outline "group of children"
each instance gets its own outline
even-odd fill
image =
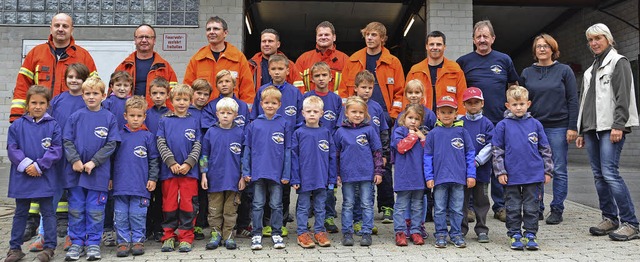
[[[394,189],[396,196],[393,218],[396,244],[405,247],[409,238],[416,245],[425,244],[426,188],[434,190],[435,247],[446,247],[447,240],[457,247],[464,247],[468,226],[464,207],[472,195],[477,220],[475,230],[480,243],[489,242],[486,215],[489,205],[487,191],[492,165],[497,176],[506,189],[508,235],[513,249],[537,249],[537,210],[541,185],[551,178],[550,149],[541,125],[526,112],[530,103],[526,89],[516,86],[508,89],[505,117],[495,128],[482,114],[483,94],[478,88],[468,88],[464,95],[465,116],[458,120],[457,102],[447,95],[437,101],[435,114],[424,106],[424,85],[418,80],[410,81],[404,89],[408,103],[391,133],[379,104],[370,99],[376,78],[366,70],[356,76],[355,95],[343,103],[338,95],[328,90],[332,69],[324,62],[317,63],[310,70],[316,89],[303,94],[285,80],[289,62],[283,55],[272,55],[267,65],[273,81],[259,89],[252,110],[234,95],[235,79],[228,70],[217,73],[215,84],[221,95],[210,102],[211,86],[205,81],[170,88],[168,82],[161,78],[152,80],[148,92],[154,105],[148,106],[144,97],[130,96],[133,78],[125,72],[114,72],[108,85],[113,94],[107,98],[104,84],[97,78],[69,81],[83,65],[70,65],[66,73],[69,90],[53,99],[46,88],[33,85],[27,95],[27,114],[10,126],[7,151],[12,164],[8,197],[17,198],[8,259],[18,260],[25,256],[20,249],[29,202],[40,202],[44,232],[44,249],[36,256],[42,261],[49,261],[53,256],[56,243],[55,207],[63,189],[69,192],[69,247],[64,260],[73,261],[86,254],[88,260],[99,260],[105,213],[114,212],[118,257],[144,254],[144,240],[161,229],[162,252],[191,252],[194,236],[194,223],[199,212],[207,212],[212,237],[205,247],[235,249],[234,232],[242,190],[250,188],[252,225],[251,250],[262,249],[263,215],[268,210],[273,248],[283,248],[283,199],[292,186],[298,193],[296,212],[298,244],[305,248],[331,245],[324,223],[325,217],[335,215],[334,188],[342,186],[342,245],[354,245],[354,233],[361,235],[360,246],[372,245],[374,185],[381,183],[385,165],[395,164]],[[200,209],[198,189],[206,191],[208,211]],[[108,201],[114,201],[114,211],[104,210]],[[307,224],[312,211],[316,219],[312,226]],[[361,228],[354,231],[354,222],[360,222]]]

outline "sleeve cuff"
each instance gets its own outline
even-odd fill
[[[22,172],[24,172],[26,168],[34,162],[33,160],[27,157],[20,162],[20,163],[17,168],[17,171]]]

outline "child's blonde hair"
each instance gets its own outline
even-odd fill
[[[269,86],[263,90],[261,94],[261,101],[263,101],[267,99],[268,98],[273,98],[277,100],[279,102],[281,102],[282,94],[275,86]]]
[[[235,88],[236,82],[236,78],[234,77],[233,76],[229,70],[223,69],[224,70],[220,70],[216,75],[216,86],[220,79],[221,79],[226,76],[230,76],[232,80],[232,82]]]
[[[47,102],[47,106],[50,102],[52,97],[50,89],[40,85],[32,85],[28,90],[26,96],[26,101],[27,109],[32,96],[35,95],[39,95],[43,96],[46,100]]]
[[[139,109],[145,111],[145,114],[148,106],[148,104],[145,98],[141,96],[134,95],[126,100],[125,105],[125,114],[126,112],[127,114],[129,109]]]
[[[363,107],[364,108],[365,116],[365,120],[370,120],[370,116],[368,112],[368,108],[367,104],[363,99],[358,96],[350,96],[345,103],[345,114],[347,110],[348,112],[349,107],[355,105],[359,105]]]
[[[172,88],[170,92],[169,91],[169,96],[171,100],[178,96],[185,95],[189,97],[189,100],[191,100],[193,96],[193,90],[189,85],[185,84],[178,84],[176,87]]]
[[[361,84],[366,81],[368,83],[374,83],[375,81],[375,77],[372,73],[367,70],[363,70],[363,71],[357,73],[355,77],[355,85],[357,88]]]
[[[329,65],[325,62],[321,61],[316,63],[310,68],[310,73],[313,77],[314,72],[318,70],[322,70],[330,73],[331,75],[331,69]]]
[[[422,123],[424,119],[425,115],[424,109],[422,105],[420,104],[408,104],[403,112],[401,116],[398,120],[398,125],[401,126],[405,126],[405,122],[407,117],[410,113],[414,113],[418,115],[419,117],[419,123]]]
[[[92,90],[96,89],[100,91],[100,93],[104,95],[105,93],[105,85],[103,81],[98,77],[97,76],[93,76],[88,78],[83,82],[82,86],[82,90],[83,92]]]
[[[423,101],[425,97],[424,91],[425,93],[425,88],[424,84],[419,80],[418,79],[415,79],[408,81],[406,85],[405,84],[404,96],[407,97],[407,93],[411,90],[418,90],[423,96]]]
[[[132,87],[133,85],[133,78],[128,72],[124,71],[116,71],[112,73],[110,77],[109,85],[110,89],[117,81],[124,81],[128,82]]]
[[[159,76],[154,79],[151,82],[149,86],[150,88],[148,89],[151,89],[151,87],[158,87],[165,88],[166,92],[169,93],[170,91],[170,85],[169,81],[165,78],[161,76]]]
[[[237,114],[238,112],[239,105],[238,104],[234,99],[228,97],[224,97],[217,102],[216,106],[216,110],[219,111],[225,110],[229,110]]]
[[[206,79],[202,78],[198,78],[192,82],[192,86],[191,86],[194,92],[197,91],[204,91],[210,94],[212,93],[212,87],[208,81]]]
[[[323,111],[324,105],[324,101],[323,103],[322,99],[317,96],[313,95],[308,97],[303,100],[303,110],[309,107],[313,107],[313,106],[317,107],[322,111]]]
[[[513,85],[508,88],[506,95],[507,100],[511,99],[516,100],[521,100],[528,101],[529,99],[529,94],[528,90],[524,87],[516,85]]]

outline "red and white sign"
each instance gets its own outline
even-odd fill
[[[166,51],[186,51],[187,41],[187,34],[185,33],[167,33],[163,34],[163,50]]]

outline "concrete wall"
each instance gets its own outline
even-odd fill
[[[473,29],[473,0],[427,0],[427,32],[435,30],[442,31],[446,36],[446,49],[445,56],[449,59],[454,60],[463,55],[473,51],[472,31]]]

